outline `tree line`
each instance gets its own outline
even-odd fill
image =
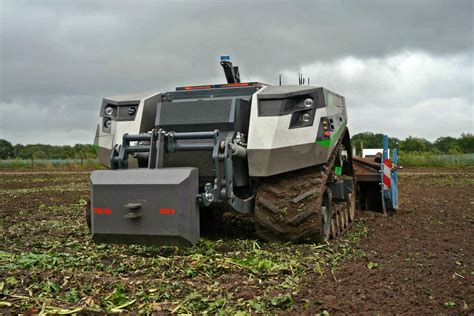
[[[96,159],[97,157],[95,146],[90,144],[77,144],[73,146],[65,145],[60,146],[56,145],[36,144],[23,145],[19,144],[13,145],[8,141],[4,139],[0,139],[0,159],[27,159],[31,160],[50,159]]]
[[[463,133],[460,137],[456,138],[448,136],[439,137],[433,143],[423,138],[409,136],[403,140],[389,136],[389,148],[397,148],[402,153],[412,153],[416,152],[421,153],[444,154],[465,154],[474,153],[474,135],[470,133]],[[383,134],[379,133],[364,132],[364,133],[355,134],[351,139],[352,144],[356,149],[358,154],[360,152],[360,148],[382,148]]]
[[[65,145],[59,146],[40,144],[25,145],[19,144],[13,145],[8,141],[4,139],[0,139],[0,159],[93,159],[97,158],[95,146],[88,144],[77,144],[73,146]],[[391,137],[389,137],[390,148],[397,148],[403,153],[419,152],[437,154],[455,154],[474,153],[474,135],[470,133],[463,133],[460,137],[456,138],[447,136],[445,137],[440,137],[433,142],[431,142],[423,138],[414,137],[410,136],[403,140]],[[364,132],[351,136],[352,144],[356,149],[359,155],[361,146],[364,148],[382,148],[383,134],[378,133]]]

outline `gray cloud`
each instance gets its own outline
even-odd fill
[[[241,68],[243,79],[275,83],[279,73],[295,82],[300,69],[312,77],[312,83],[325,86],[346,95],[349,103],[353,133],[368,130],[380,130],[383,126],[367,125],[360,120],[378,115],[399,115],[393,108],[404,109],[402,118],[387,129],[393,136],[418,135],[432,139],[442,135],[472,131],[473,79],[473,5],[471,1],[344,1],[230,2],[190,1],[186,2],[126,1],[1,1],[1,30],[0,137],[16,142],[70,143],[91,141],[100,97],[133,92],[170,90],[179,85],[222,82],[224,78],[217,63],[218,55],[229,53]],[[408,113],[419,115],[433,103],[441,109],[450,102],[458,105],[455,109],[465,111],[464,120],[453,110],[444,112],[446,120],[461,122],[453,125],[447,131],[429,127],[438,125],[438,116],[428,116],[421,125],[409,124]],[[403,70],[407,62],[413,63],[409,72]],[[354,66],[352,77],[346,71]]]
[[[347,57],[331,62],[318,62],[304,66],[300,71],[316,79],[317,84],[324,82],[324,86],[346,96],[350,121],[348,126],[354,131],[371,131],[390,134],[397,137],[422,136],[432,139],[441,135],[458,137],[461,131],[473,131],[473,64],[472,59],[463,54],[439,57],[420,52],[403,52],[379,58],[364,58]]]

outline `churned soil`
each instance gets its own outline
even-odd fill
[[[300,245],[257,242],[251,218],[227,214],[217,223],[219,227],[204,238],[195,248],[184,250],[176,248],[99,245],[92,243],[83,219],[83,199],[88,193],[89,173],[40,173],[0,173],[0,312],[31,313],[45,312],[50,313],[70,312],[80,307],[83,312],[92,311],[173,312],[184,313],[215,312],[222,310],[228,312],[314,314],[326,311],[332,314],[372,314],[376,313],[419,314],[473,314],[474,304],[474,169],[406,169],[399,174],[400,207],[398,211],[387,216],[380,213],[359,212],[357,223],[337,241],[326,245]]]
[[[309,277],[298,296],[301,304],[309,298],[311,306],[309,311],[320,311],[323,307],[331,313],[407,313],[412,314],[429,313],[473,313],[474,301],[474,174],[459,169],[439,174],[430,170],[420,170],[406,175],[402,173],[400,181],[400,209],[395,213],[388,216],[370,212],[358,213],[370,231],[360,246],[367,256],[347,261],[333,276],[322,278],[317,276]]]

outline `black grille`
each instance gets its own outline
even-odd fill
[[[218,129],[223,131],[232,129],[233,117],[232,113],[234,112],[233,103],[234,99],[222,99],[220,100],[205,100],[193,101],[171,102],[166,102],[159,104],[158,109],[156,125],[161,128],[172,131],[194,131]]]

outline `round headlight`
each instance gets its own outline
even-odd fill
[[[303,120],[301,121],[308,122],[309,122],[311,118],[311,115],[308,113],[304,113],[306,114],[303,114],[301,118]]]
[[[104,127],[109,128],[111,127],[112,123],[113,122],[109,119],[106,119],[108,120],[105,120],[104,125]]]
[[[304,106],[308,108],[311,107],[312,107],[313,103],[313,99],[309,98],[308,98],[304,100]]]
[[[105,109],[105,113],[108,115],[112,115],[113,113],[113,108],[111,107],[106,107]]]

